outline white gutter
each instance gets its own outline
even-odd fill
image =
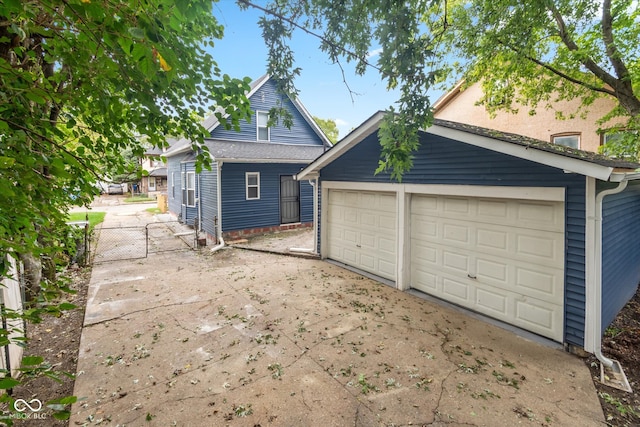
[[[604,367],[610,368],[614,365],[614,361],[605,357],[602,353],[602,233],[602,219],[603,201],[604,197],[622,192],[627,187],[628,181],[624,180],[619,182],[617,187],[603,191],[597,194],[595,200],[595,232],[594,277],[595,281],[594,298],[595,299],[593,336],[594,354]]]
[[[222,161],[217,161],[217,202],[218,206],[217,213],[218,219],[217,224],[217,228],[216,232],[219,240],[219,244],[210,249],[212,253],[217,251],[223,248],[225,244],[222,234],[222,214],[221,191],[221,175]]]
[[[310,248],[288,248],[292,252],[296,252],[317,254],[317,246],[318,224],[318,177],[315,177],[313,181],[310,178],[309,183],[314,189],[313,200],[313,247],[309,249]],[[294,175],[294,180],[298,177]]]

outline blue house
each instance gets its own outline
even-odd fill
[[[279,93],[273,80],[266,75],[252,83],[248,96],[253,114],[253,121],[242,123],[240,132],[225,129],[212,114],[203,124],[211,134],[205,141],[212,158],[212,169],[196,173],[195,156],[190,141],[184,139],[176,144],[165,154],[167,161],[168,189],[167,194],[169,211],[183,222],[196,227],[207,234],[207,239],[218,242],[220,237],[231,238],[266,232],[312,226],[313,222],[314,189],[309,181],[294,181],[293,176],[332,145],[301,103]],[[267,126],[269,110],[277,105],[283,105],[293,115],[293,125],[290,129],[280,124],[271,127]]]
[[[466,308],[565,345],[599,354],[602,332],[635,292],[640,279],[640,165],[563,147],[517,135],[439,120],[420,135],[420,147],[414,157],[414,165],[399,184],[384,173],[374,175],[380,156],[378,129],[384,114],[380,111],[295,176],[300,180],[315,180],[321,191],[318,249],[321,256],[376,276],[402,290],[426,294]]]

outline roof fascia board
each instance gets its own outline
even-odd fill
[[[433,125],[426,130],[426,132],[432,134],[460,141],[478,147],[487,149],[538,163],[606,181],[610,180],[613,168],[600,165],[540,150],[533,147],[529,147],[499,140],[437,125]]]
[[[385,112],[379,111],[371,117],[360,126],[353,131],[331,149],[327,151],[306,167],[297,175],[297,179],[305,179],[306,176],[312,173],[317,173],[327,164],[333,161],[345,153],[379,128],[381,122],[384,117]]]

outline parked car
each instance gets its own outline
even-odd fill
[[[112,195],[114,194],[118,194],[122,195],[123,193],[122,185],[120,184],[118,184],[112,183],[108,185],[108,194]]]

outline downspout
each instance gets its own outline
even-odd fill
[[[614,365],[614,361],[606,357],[602,353],[602,233],[602,222],[603,200],[606,196],[617,194],[625,190],[628,183],[627,179],[620,182],[617,187],[603,191],[597,194],[595,200],[596,207],[595,224],[595,258],[594,262],[595,278],[596,283],[594,291],[595,303],[594,323],[595,323],[593,332],[594,336],[594,354],[604,367],[610,368]]]
[[[197,199],[198,211],[198,230],[196,231],[202,231],[202,218],[201,197],[201,174],[199,173],[197,174],[198,178],[198,195]]]
[[[212,253],[217,251],[223,248],[225,244],[222,234],[222,214],[221,191],[221,175],[222,161],[218,160],[217,163],[217,211],[216,232],[219,242],[220,243],[211,249]]]
[[[289,251],[293,252],[317,254],[317,244],[318,222],[318,177],[313,180],[308,180],[309,184],[313,187],[313,248],[289,248]]]

